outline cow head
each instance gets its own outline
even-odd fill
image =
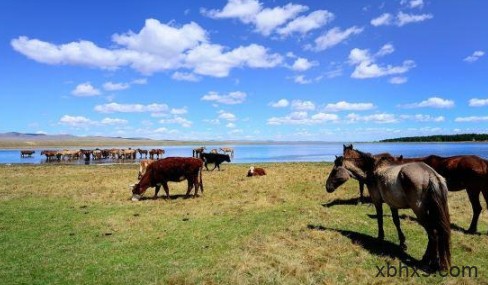
[[[129,190],[133,191],[132,192],[132,201],[139,201],[142,196],[142,191],[140,186],[139,183],[135,183],[137,184],[133,184],[129,185]]]
[[[248,177],[253,176],[254,172],[254,168],[255,167],[251,166],[248,171],[247,176]]]

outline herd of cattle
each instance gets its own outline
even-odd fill
[[[89,160],[114,159],[136,159],[138,154],[140,159],[144,158],[157,159],[162,158],[165,152],[163,149],[153,149],[149,150],[143,149],[130,149],[132,148],[124,149],[115,148],[107,149],[103,149],[95,148],[97,149],[62,150],[44,150],[40,152],[41,156],[45,156],[46,161],[60,161],[64,160],[68,161],[80,159]],[[30,150],[21,150],[21,157],[30,157],[36,151]]]

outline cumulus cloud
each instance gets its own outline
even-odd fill
[[[108,91],[116,91],[128,89],[130,86],[130,84],[128,83],[124,83],[122,82],[118,83],[114,83],[109,81],[103,84],[103,88]]]
[[[128,123],[128,121],[124,119],[114,118],[105,118],[101,120],[100,123],[104,125],[123,125]]]
[[[416,23],[425,21],[433,18],[433,14],[411,14],[405,13],[400,11],[395,17],[389,13],[385,13],[371,20],[370,24],[376,27],[379,26],[386,26],[395,25],[399,27],[412,23]]]
[[[399,105],[399,107],[404,108],[427,108],[425,107],[432,108],[450,108],[454,107],[454,101],[437,97],[431,97],[426,100],[416,103],[407,104],[403,105]]]
[[[196,75],[192,73],[180,72],[174,72],[171,77],[173,79],[178,81],[182,81],[197,82],[201,80],[201,77],[197,76]]]
[[[443,122],[445,121],[445,117],[443,116],[439,116],[435,117],[430,115],[417,114],[415,115],[399,115],[400,119],[405,120],[410,120],[418,122]]]
[[[60,124],[66,125],[74,127],[86,127],[90,126],[111,125],[124,125],[128,123],[128,121],[124,119],[114,118],[105,118],[100,121],[97,121],[89,119],[83,116],[76,116],[64,115],[64,116],[60,118],[59,123]]]
[[[282,28],[277,29],[277,33],[283,36],[288,36],[292,34],[297,33],[301,35],[305,35],[312,30],[317,29],[325,25],[330,22],[335,18],[334,14],[326,10],[317,10],[312,12],[306,16],[302,16],[298,17],[291,21]]]
[[[29,58],[42,63],[56,65],[78,65],[113,70],[123,67],[129,67],[143,74],[150,74],[170,70],[187,69],[196,74],[217,77],[224,77],[228,75],[231,69],[239,67],[260,68],[272,68],[282,63],[282,57],[278,54],[269,53],[265,47],[255,44],[230,49],[221,45],[210,43],[207,32],[197,24],[193,22],[180,26],[172,24],[164,24],[155,19],[147,19],[143,28],[137,33],[130,31],[123,34],[113,34],[112,41],[117,45],[109,49],[100,47],[89,41],[81,41],[58,45],[22,36],[11,41],[12,47]],[[180,75],[175,75],[176,79],[187,78]]]
[[[101,105],[96,105],[94,109],[95,111],[103,113],[112,113],[116,112],[129,113],[141,113],[145,112],[152,113],[156,113],[167,112],[169,109],[168,105],[164,104],[157,104],[155,103],[146,105],[140,104],[120,104],[115,102]]]
[[[350,37],[354,35],[360,34],[364,29],[354,26],[342,31],[339,27],[335,27],[331,29],[326,33],[322,35],[315,39],[315,45],[313,46],[308,45],[305,49],[310,49],[316,51],[322,51],[332,47],[346,40]]]
[[[329,122],[336,122],[340,118],[335,114],[319,113],[309,116],[307,112],[303,111],[296,111],[298,112],[293,112],[286,116],[282,117],[273,117],[268,119],[267,122],[268,125],[308,125],[319,124]]]
[[[305,111],[314,110],[315,108],[315,104],[311,101],[293,100],[291,103],[291,108],[294,110]]]
[[[347,120],[351,123],[357,122],[361,122],[384,123],[394,123],[398,122],[398,120],[394,114],[382,113],[362,116],[354,113],[351,113],[346,116]]]
[[[78,85],[75,88],[71,93],[75,96],[85,97],[94,96],[100,95],[101,93],[99,90],[92,86],[90,82],[86,82]]]
[[[297,75],[293,77],[294,82],[300,84],[308,84],[312,83],[312,80],[305,78],[305,75]]]
[[[298,57],[290,68],[295,71],[305,71],[313,67],[318,65],[318,62],[314,61],[309,61],[308,59],[304,58]]]
[[[222,111],[219,111],[218,119],[223,119],[229,121],[236,121],[237,119],[237,117],[232,113],[221,110]]]
[[[487,106],[488,104],[488,99],[485,99],[473,98],[469,100],[469,106],[474,107],[478,107]]]
[[[473,52],[473,54],[463,59],[466,62],[471,63],[476,61],[482,57],[486,53],[483,51],[480,50]]]
[[[344,101],[339,101],[341,102],[334,103],[330,103],[326,105],[325,110],[330,112],[347,111],[362,111],[374,109],[375,107],[373,103],[351,103]]]
[[[225,104],[229,105],[240,104],[244,102],[247,96],[248,95],[244,92],[239,91],[231,92],[225,95],[220,95],[216,92],[214,91],[210,91],[210,92],[202,97],[201,100],[206,101],[213,101],[217,103]]]
[[[488,121],[488,116],[471,116],[467,117],[459,117],[455,118],[455,122],[462,122],[460,123],[469,122],[484,122]]]
[[[218,19],[235,18],[246,24],[251,24],[255,26],[255,31],[265,36],[269,36],[271,34],[279,27],[291,20],[297,17],[297,15],[308,10],[308,7],[303,5],[289,3],[284,6],[279,6],[271,8],[263,8],[263,4],[256,0],[229,0],[222,10],[215,9],[209,10],[201,9],[201,13],[204,15],[214,19]],[[303,31],[314,28],[310,25],[307,27],[302,23],[296,23],[288,28],[285,27],[281,34],[284,35],[297,31]],[[320,14],[312,16],[316,21],[320,21]]]
[[[288,107],[290,103],[289,102],[287,99],[280,99],[279,101],[275,102],[273,102],[269,103],[270,106],[276,108],[283,108]]]
[[[187,128],[191,127],[193,123],[185,118],[178,116],[174,116],[176,117],[166,119],[162,119],[158,122],[160,123],[163,124],[178,124],[182,126],[183,127]]]
[[[389,82],[392,84],[397,84],[397,85],[406,83],[409,80],[405,77],[401,76],[398,76],[390,78]]]
[[[349,57],[349,64],[356,66],[351,76],[352,78],[361,79],[373,78],[385,76],[392,75],[402,74],[407,72],[411,69],[415,67],[415,62],[411,60],[407,60],[403,61],[402,65],[397,66],[389,65],[380,65],[376,63],[378,58],[391,53],[394,52],[394,47],[390,44],[385,44],[375,55],[371,55],[368,49],[361,49],[355,48],[350,52]]]

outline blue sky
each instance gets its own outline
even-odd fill
[[[0,91],[3,103],[0,114],[0,132],[16,131],[33,133],[113,136],[184,140],[284,140],[369,141],[402,136],[488,132],[488,23],[486,16],[488,1],[446,1],[410,0],[388,1],[272,1],[246,0],[206,1],[33,1],[0,1]]]

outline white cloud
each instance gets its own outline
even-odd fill
[[[60,124],[62,124],[77,127],[81,127],[95,124],[95,122],[83,116],[76,116],[64,115],[59,121]]]
[[[237,117],[233,114],[229,112],[221,111],[219,111],[219,114],[218,119],[223,119],[229,121],[236,121],[237,119]]]
[[[415,115],[399,115],[400,119],[405,120],[412,120],[418,122],[443,122],[445,121],[445,117],[443,116],[434,117],[430,115],[417,114]]]
[[[341,102],[334,103],[330,103],[326,105],[325,110],[330,112],[347,111],[362,111],[374,109],[375,107],[373,103],[351,103],[344,101],[339,101]]]
[[[488,116],[470,116],[468,117],[459,117],[455,118],[455,122],[484,122],[488,121]]]
[[[240,104],[244,102],[247,96],[248,95],[244,92],[237,91],[224,95],[220,95],[216,92],[214,91],[210,91],[210,92],[202,97],[201,100],[206,101],[213,101],[218,103],[232,105],[236,104]]]
[[[393,20],[393,16],[392,15],[388,13],[385,13],[380,16],[371,20],[370,23],[372,25],[376,27],[377,26],[389,25],[391,24]]]
[[[407,24],[414,23],[422,22],[433,18],[433,14],[408,14],[400,11],[394,18],[390,13],[385,13],[376,18],[372,19],[370,22],[371,25],[376,26],[384,26],[395,25],[401,27]]]
[[[312,30],[317,29],[332,21],[335,16],[330,12],[326,10],[316,10],[306,16],[301,16],[291,21],[282,28],[277,29],[277,33],[283,36],[288,36],[294,33],[298,33],[302,35],[306,34]]]
[[[315,105],[314,103],[310,101],[294,100],[291,103],[291,108],[294,110],[304,111],[313,110],[315,109]]]
[[[105,113],[112,113],[116,112],[129,113],[141,113],[145,112],[152,113],[156,113],[167,112],[170,108],[165,104],[157,104],[155,103],[147,105],[139,104],[127,104],[111,103],[107,103],[109,104],[97,105],[95,106],[94,110],[98,112]]]
[[[294,18],[300,13],[309,10],[307,6],[290,3],[282,7],[266,8],[260,11],[256,16],[254,20],[255,26],[256,31],[266,36],[270,35],[276,28],[284,24],[289,20]]]
[[[281,108],[288,107],[290,103],[289,102],[287,99],[280,99],[279,101],[275,102],[271,102],[269,105],[272,107],[277,108]]]
[[[306,79],[304,75],[297,75],[293,77],[295,83],[302,84],[310,84],[312,81],[310,79]]]
[[[175,80],[182,81],[197,82],[201,80],[201,77],[197,76],[196,75],[192,73],[180,72],[177,71],[172,74],[171,78]]]
[[[473,98],[469,100],[469,106],[474,107],[478,107],[487,106],[488,104],[488,99],[485,99]]]
[[[236,125],[234,123],[228,122],[230,123],[226,124],[226,127],[229,128],[236,128]]]
[[[124,119],[112,118],[105,118],[101,120],[100,123],[104,125],[123,125],[128,123],[128,121]]]
[[[407,82],[409,80],[405,77],[399,76],[395,77],[390,78],[389,82],[392,84],[403,84]]]
[[[159,122],[159,123],[164,124],[178,124],[182,126],[183,127],[187,128],[191,127],[193,123],[185,118],[177,116],[173,117],[175,118],[163,119],[162,118]]]
[[[142,78],[140,79],[136,79],[132,81],[131,80],[131,84],[143,85],[147,84],[148,80],[146,78]]]
[[[17,51],[38,62],[55,65],[78,65],[113,70],[123,67],[129,67],[143,74],[150,74],[169,70],[188,69],[197,74],[216,77],[224,77],[228,75],[231,69],[239,67],[260,68],[270,68],[278,66],[282,61],[282,57],[278,54],[270,54],[266,48],[256,44],[252,44],[231,49],[217,44],[210,44],[206,31],[193,21],[180,27],[173,24],[164,24],[155,19],[147,19],[143,28],[137,33],[130,31],[124,34],[113,34],[112,39],[116,46],[109,49],[97,47],[94,43],[87,41],[72,42],[67,44],[57,45],[23,36],[12,40],[11,45]]]
[[[255,0],[229,0],[222,10],[211,10],[201,9],[202,14],[215,19],[236,18],[246,24],[253,24],[256,32],[260,33],[265,36],[268,36],[276,30],[276,29],[292,19],[296,18],[298,14],[308,10],[307,6],[290,3],[284,6],[279,6],[272,8],[263,8],[263,4]]]
[[[340,28],[336,27],[332,28],[325,34],[315,39],[315,46],[311,47],[312,46],[307,46],[307,48],[316,51],[322,51],[332,47],[348,39],[350,36],[360,34],[364,29],[354,26],[342,31]]]
[[[423,108],[427,107],[434,108],[450,108],[454,107],[454,101],[437,97],[431,97],[426,100],[416,103],[407,104],[403,105],[399,105],[399,107],[406,108]]]
[[[314,61],[309,61],[308,59],[299,57],[300,58],[297,58],[291,67],[292,70],[299,71],[305,71],[313,67],[318,65],[318,62]]]
[[[409,7],[412,8],[422,8],[424,4],[423,0],[411,0],[409,3]]]
[[[107,82],[103,84],[103,88],[108,91],[116,91],[128,89],[130,86],[130,84],[126,83],[119,83]]]
[[[465,61],[471,63],[476,61],[482,57],[486,53],[483,51],[480,50],[473,52],[473,54],[463,59]]]
[[[362,122],[383,123],[394,123],[398,122],[398,120],[395,116],[394,114],[382,113],[363,116],[354,113],[350,113],[346,117],[350,123],[358,122]]]
[[[86,82],[78,85],[76,87],[71,93],[73,94],[71,95],[83,97],[94,96],[100,95],[101,93],[99,90],[92,86],[90,82]]]
[[[308,117],[308,113],[304,111],[300,111],[298,112],[293,112],[288,115],[284,117],[273,117],[268,119],[267,122],[268,125],[308,125],[319,124],[327,122],[337,122],[339,118],[336,114],[318,113]]]
[[[178,109],[175,108],[171,109],[170,114],[177,115],[182,115],[187,113],[188,112],[186,107]]]
[[[352,78],[361,79],[373,78],[391,75],[402,74],[408,72],[410,69],[415,67],[415,62],[411,60],[406,60],[399,66],[394,66],[390,65],[382,66],[377,64],[376,61],[379,57],[392,53],[394,51],[394,47],[390,43],[382,47],[375,55],[371,55],[368,50],[355,48],[350,52],[349,57],[349,63],[356,66],[351,76]]]

